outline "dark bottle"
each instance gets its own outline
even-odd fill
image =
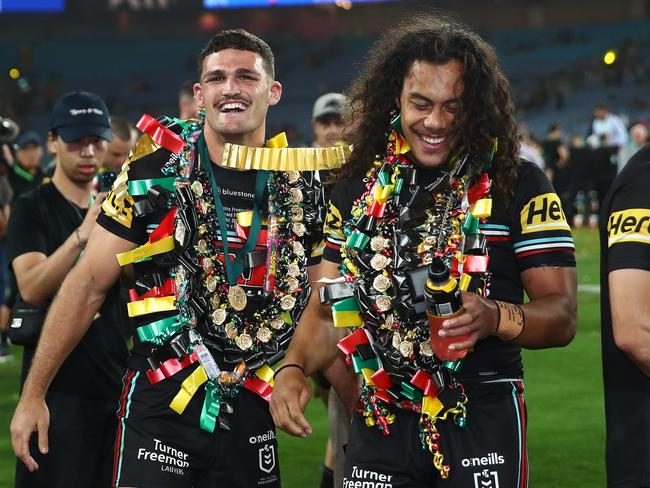
[[[451,276],[449,270],[442,260],[435,257],[429,268],[424,290],[426,309],[430,327],[430,341],[433,352],[440,360],[454,360],[465,357],[467,350],[450,350],[448,345],[464,341],[468,338],[468,335],[452,337],[441,337],[439,333],[443,321],[463,313],[463,307],[461,291],[455,278]]]

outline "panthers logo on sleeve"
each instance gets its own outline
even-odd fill
[[[628,243],[632,242],[637,243],[650,244],[650,209],[644,208],[633,208],[615,212],[610,215],[607,223],[608,241],[608,247],[621,243]]]
[[[326,240],[326,246],[336,250],[339,250],[345,239],[342,227],[343,225],[343,220],[340,212],[336,206],[330,201],[324,228],[324,232]]]
[[[522,234],[558,230],[570,230],[567,220],[562,208],[559,196],[554,193],[546,193],[532,198],[522,209],[520,215]]]

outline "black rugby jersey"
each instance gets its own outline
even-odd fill
[[[559,199],[545,175],[535,164],[523,160],[513,189],[514,197],[505,211],[503,205],[495,203],[491,217],[479,226],[487,240],[490,259],[488,269],[491,274],[488,292],[489,298],[520,304],[524,303],[524,292],[520,274],[530,268],[546,266],[575,267],[573,239]],[[517,378],[523,375],[520,347],[500,340],[495,337],[490,337],[476,344],[474,352],[468,354],[458,375],[460,379],[489,380],[503,378]],[[323,258],[334,263],[342,263],[340,248],[345,241],[343,229],[346,221],[350,219],[353,203],[366,189],[362,176],[339,182],[334,188],[329,205],[325,228],[326,242]],[[419,171],[421,186],[433,181],[441,174],[437,169],[424,170]]]

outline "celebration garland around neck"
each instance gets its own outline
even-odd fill
[[[465,425],[467,399],[462,386],[454,377],[463,361],[441,361],[434,356],[430,343],[428,322],[425,313],[416,313],[415,292],[409,282],[409,272],[429,264],[434,256],[442,259],[460,281],[461,290],[471,288],[481,294],[485,294],[488,278],[487,267],[488,259],[485,240],[478,230],[479,221],[491,214],[490,181],[487,171],[496,148],[496,140],[481,174],[469,189],[468,155],[457,154],[450,159],[450,169],[429,185],[417,186],[418,170],[404,155],[410,150],[404,139],[394,130],[389,134],[386,156],[375,162],[366,179],[366,191],[353,205],[350,219],[343,228],[347,240],[341,249],[343,260],[339,270],[353,289],[353,295],[332,304],[334,324],[338,327],[353,327],[355,331],[338,343],[355,372],[363,374],[364,382],[358,411],[362,413],[368,426],[375,426],[388,436],[394,416],[385,405],[391,403],[420,413],[421,443],[433,454],[433,463],[443,479],[448,476],[450,467],[444,460],[440,447],[436,422],[452,417],[460,427]]]
[[[266,217],[266,228],[261,230],[249,252],[240,256],[257,279],[264,279],[263,294],[249,299],[240,284],[229,282],[221,246],[216,245],[222,236],[215,214],[215,203],[210,175],[201,164],[197,143],[203,128],[203,123],[144,117],[138,126],[145,134],[139,143],[141,158],[165,148],[171,152],[162,168],[163,177],[150,180],[127,180],[126,175],[119,175],[113,192],[122,198],[111,197],[104,210],[115,219],[123,222],[131,218],[130,211],[137,216],[163,210],[166,214],[145,245],[118,256],[121,265],[140,263],[152,259],[161,269],[151,281],[166,284],[142,295],[133,290],[129,310],[130,316],[143,316],[151,313],[176,311],[176,315],[138,327],[138,338],[157,347],[148,362],[158,365],[146,373],[152,383],[163,380],[197,361],[201,364],[185,381],[169,407],[181,414],[200,387],[205,384],[206,394],[200,420],[200,428],[212,432],[218,423],[228,429],[227,420],[221,413],[232,413],[232,408],[226,400],[235,396],[244,387],[269,400],[273,384],[273,371],[270,366],[280,360],[293,334],[294,326],[309,296],[309,287],[306,269],[309,238],[322,222],[318,207],[321,191],[315,179],[297,171],[270,172],[266,181],[266,209],[260,209]],[[244,243],[251,234],[252,212],[237,213],[236,233]],[[278,139],[274,137],[268,145],[277,147]],[[165,356],[169,350],[175,351],[173,357]],[[131,195],[145,198],[135,202]],[[139,283],[148,281],[147,275]],[[152,139],[161,146],[152,145]]]

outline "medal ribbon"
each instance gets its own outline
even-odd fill
[[[244,244],[235,254],[235,258],[231,261],[229,251],[227,231],[227,221],[219,193],[219,188],[217,184],[204,136],[202,133],[197,141],[197,147],[199,152],[200,162],[206,172],[210,175],[213,197],[221,235],[224,254],[224,260],[228,281],[231,286],[236,284],[236,280],[243,273],[245,266],[245,262],[244,255],[253,250],[257,242],[262,226],[262,217],[260,213],[260,209],[263,203],[264,192],[269,174],[268,171],[258,170],[256,177],[255,190],[255,196],[252,221],[248,238]]]

